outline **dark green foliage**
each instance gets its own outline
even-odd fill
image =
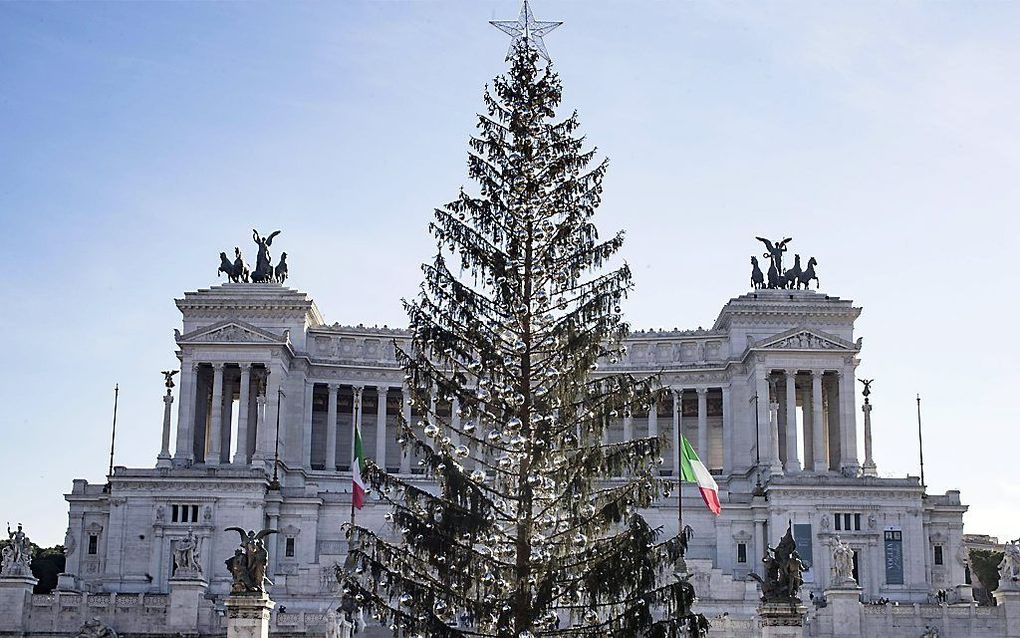
[[[991,595],[999,586],[999,574],[998,567],[1004,558],[1004,553],[988,550],[971,549],[969,554],[972,578],[978,582],[974,584],[984,592],[975,592],[976,596],[981,598],[980,602],[990,605],[994,603]]]

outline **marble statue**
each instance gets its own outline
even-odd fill
[[[832,572],[831,585],[835,587],[850,585],[856,586],[856,581],[853,575],[853,549],[845,542],[836,536],[831,548],[832,556]]]
[[[803,573],[807,568],[796,550],[796,544],[793,538],[791,524],[776,548],[767,548],[766,554],[762,560],[764,567],[764,577],[753,573],[749,576],[760,582],[762,589],[762,601],[767,602],[800,602],[798,595],[803,583]]]
[[[30,539],[24,532],[21,522],[17,526],[16,531],[12,531],[9,522],[7,527],[9,542],[0,555],[0,575],[7,576],[31,576],[31,566],[32,552]]]
[[[229,527],[224,531],[238,531],[241,537],[240,547],[236,548],[233,556],[225,561],[226,566],[233,578],[231,589],[231,594],[262,594],[265,590],[265,584],[273,584],[266,576],[268,561],[268,551],[262,538],[278,531],[273,529],[263,529],[257,533],[253,530],[246,531],[239,527]]]
[[[173,578],[201,578],[202,572],[200,554],[200,547],[201,541],[194,534],[190,528],[186,537],[177,540],[174,546],[173,553],[174,569]]]
[[[1000,584],[998,589],[1015,589],[1020,587],[1020,537],[1006,544],[1004,550],[1004,555],[998,567]]]
[[[117,632],[111,627],[103,622],[98,617],[94,617],[84,622],[81,626],[78,632],[78,638],[118,638]]]

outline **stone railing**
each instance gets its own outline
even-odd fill
[[[85,621],[95,618],[114,628],[120,633],[158,633],[164,627],[169,605],[169,594],[98,594],[57,592],[53,594],[31,595],[31,606],[26,618],[27,624],[23,630],[27,633],[54,633],[74,635]]]

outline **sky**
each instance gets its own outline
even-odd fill
[[[151,468],[160,445],[162,370],[177,367],[172,331],[181,321],[172,299],[217,282],[218,253],[239,246],[252,258],[251,229],[283,230],[273,248],[287,251],[291,286],[310,293],[329,322],[406,325],[399,298],[413,295],[434,245],[425,232],[432,208],[451,200],[466,181],[466,152],[485,84],[504,70],[508,39],[486,21],[517,18],[518,0],[350,2],[0,3],[0,253],[4,257],[0,333],[5,336],[5,362],[0,368],[0,521],[23,522],[36,543],[58,544],[68,523],[64,495],[75,477],[102,483],[108,464],[114,384],[120,387],[116,464]],[[748,291],[748,256],[762,251],[754,236],[792,236],[791,251],[817,257],[822,292],[853,300],[864,309],[856,328],[865,341],[857,376],[873,378],[875,456],[881,475],[918,474],[916,394],[922,395],[928,492],[961,489],[967,532],[1020,537],[1020,480],[1015,469],[1020,340],[1010,332],[1020,309],[1015,280],[1020,194],[1020,4],[999,2],[614,2],[533,0],[536,17],[566,22],[544,40],[564,83],[564,111],[577,108],[587,140],[611,161],[598,223],[604,233],[626,229],[624,256],[634,271],[636,289],[623,310],[635,328],[710,327],[725,301]]]

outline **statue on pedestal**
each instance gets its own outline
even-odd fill
[[[781,240],[772,241],[762,237],[755,237],[765,245],[766,251],[762,256],[770,261],[766,280],[755,256],[751,257],[752,268],[751,281],[753,289],[767,288],[772,289],[810,289],[810,281],[815,281],[817,289],[819,282],[815,269],[818,263],[814,257],[809,258],[806,266],[802,268],[800,254],[795,254],[793,267],[784,270],[783,263],[783,253],[788,251],[787,245],[793,238],[785,238]]]
[[[116,631],[96,617],[84,622],[79,629],[77,638],[119,638]]]
[[[186,537],[177,540],[174,546],[173,553],[174,569],[172,577],[177,579],[186,578],[198,579],[202,577],[202,572],[200,554],[200,539],[196,538],[190,528]]]
[[[1020,588],[1020,538],[1009,542],[1005,545],[1003,558],[998,567],[999,575],[999,590],[1012,589],[1016,589]]]
[[[766,554],[762,560],[764,567],[764,578],[753,573],[749,575],[762,585],[762,602],[801,603],[798,594],[803,584],[803,572],[807,569],[796,550],[796,544],[793,538],[792,523],[776,548],[767,548]]]
[[[24,532],[21,522],[17,526],[16,531],[12,531],[9,522],[7,526],[9,542],[0,555],[0,576],[32,576],[31,568],[32,552],[30,539]]]
[[[837,536],[832,546],[832,577],[830,585],[834,587],[849,586],[855,587],[857,584],[853,574],[853,550],[847,543],[843,541]]]
[[[266,584],[273,584],[266,576],[268,561],[268,551],[262,538],[278,531],[273,529],[263,529],[257,533],[253,530],[246,531],[239,527],[229,527],[224,531],[238,531],[241,537],[241,544],[235,551],[233,556],[225,561],[225,565],[233,577],[233,582],[231,588],[231,594],[264,594]]]

